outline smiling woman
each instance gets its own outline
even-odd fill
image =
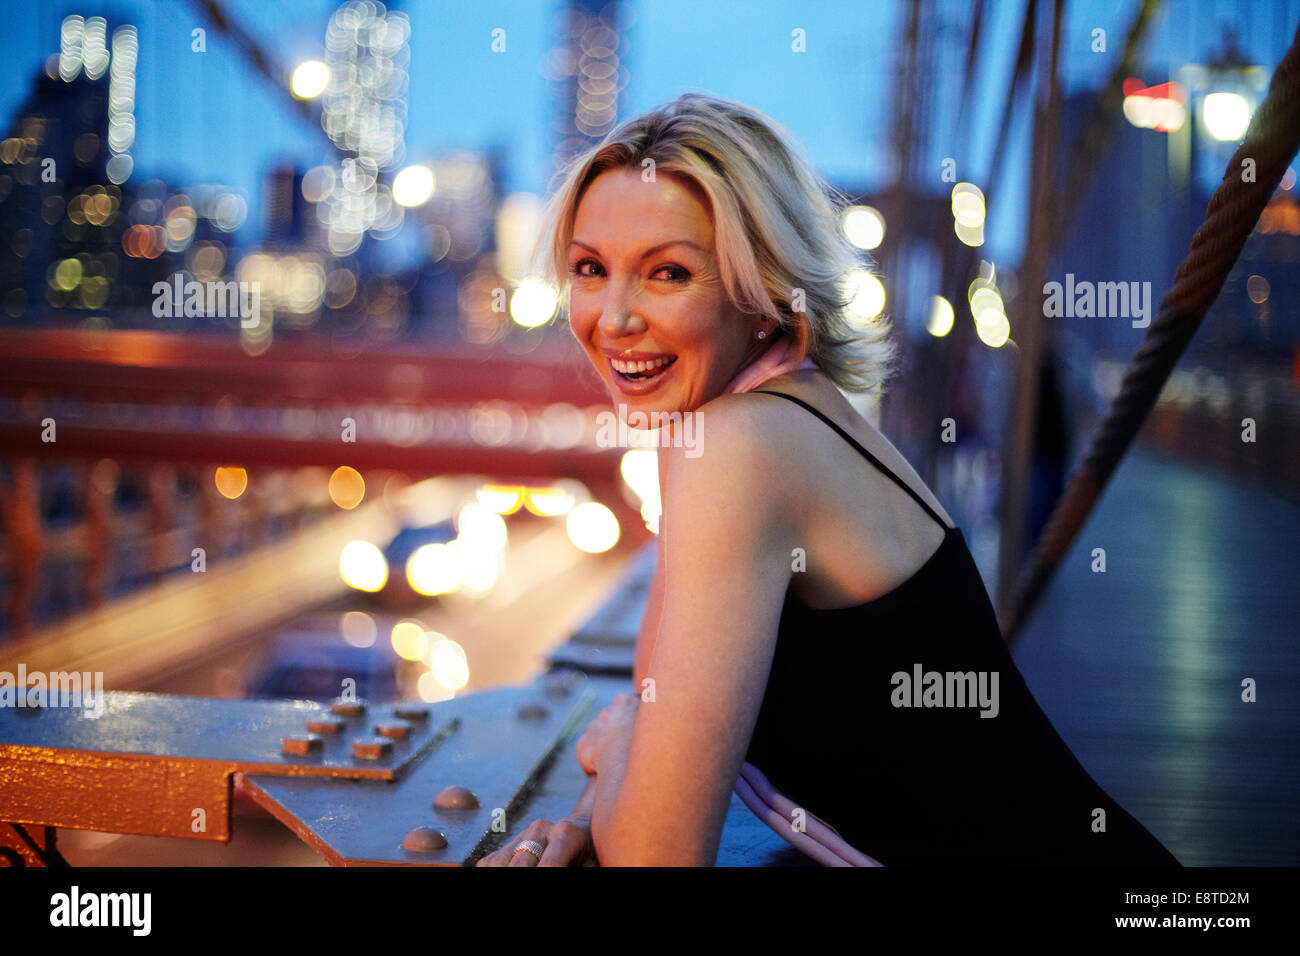
[[[865,336],[848,323],[845,280],[860,264],[837,224],[843,197],[833,197],[777,125],[748,106],[689,93],[617,129],[570,168],[551,200],[543,245],[550,279],[566,293],[570,328],[618,406],[652,422],[708,415],[707,448],[660,443],[661,520],[658,558],[638,639],[633,689],[599,714],[576,745],[589,787],[568,819],[534,821],[520,838],[479,865],[713,864],[733,789],[762,820],[795,846],[826,865],[1000,862],[1030,864],[1177,864],[1164,847],[1092,780],[1048,722],[1005,650],[986,591],[960,531],[896,449],[848,403],[842,391],[865,391],[883,382],[892,355],[881,325]]]
[[[893,354],[882,322],[866,335],[850,322],[848,277],[861,266],[856,249],[838,228],[839,213],[848,203],[813,172],[782,127],[747,106],[698,94],[688,94],[612,132],[603,143],[573,162],[548,204],[541,244],[542,272],[569,300],[570,326],[615,396],[655,396],[641,403],[691,411],[722,391],[733,376],[782,339],[790,340],[775,351],[813,361],[834,384],[858,392],[881,385]],[[656,303],[657,323],[647,336],[640,328],[639,299]],[[684,354],[692,360],[690,368],[676,361]]]

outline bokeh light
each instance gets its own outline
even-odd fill
[[[885,233],[885,221],[883,215],[872,206],[856,205],[846,209],[842,216],[842,228],[849,241],[859,248],[866,250],[874,250],[882,243]]]
[[[345,584],[355,589],[371,593],[381,591],[387,582],[388,574],[387,563],[381,550],[371,542],[355,540],[348,543],[341,552],[339,562],[340,575]]]
[[[1218,140],[1226,142],[1236,142],[1243,137],[1249,125],[1251,114],[1250,105],[1243,95],[1230,92],[1217,92],[1206,95],[1202,103],[1202,119],[1205,127],[1211,136]]]
[[[247,472],[243,467],[221,466],[216,469],[214,477],[215,486],[218,492],[224,497],[231,500],[238,499],[246,489],[248,484],[248,477]]]
[[[433,170],[423,165],[413,165],[402,169],[395,177],[392,184],[392,197],[395,202],[404,207],[416,207],[425,203],[433,196],[435,189],[435,178]]]
[[[927,331],[932,335],[938,337],[946,336],[952,329],[955,317],[952,305],[944,296],[936,295],[931,297],[931,309],[927,317],[926,324]]]
[[[350,510],[358,506],[365,497],[365,481],[359,472],[349,466],[339,466],[331,475],[328,487],[330,497],[334,504],[346,510]]]
[[[537,277],[527,277],[512,295],[510,303],[510,314],[515,323],[526,328],[535,328],[548,322],[555,313],[558,303],[558,297],[554,289],[547,283]]]
[[[312,99],[322,94],[328,86],[330,78],[330,70],[326,64],[317,60],[309,60],[300,64],[293,72],[291,79],[291,89],[294,95],[301,99]]]
[[[620,534],[617,518],[609,508],[597,502],[586,502],[573,508],[566,519],[566,530],[572,543],[581,550],[590,553],[601,553],[609,550],[618,542]]]

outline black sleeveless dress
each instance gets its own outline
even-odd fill
[[[888,867],[937,864],[1180,866],[1166,848],[1097,784],[1077,760],[1034,699],[1004,644],[989,597],[959,528],[949,528],[918,494],[829,418],[797,397],[768,391],[803,406],[825,422],[910,495],[946,532],[941,546],[910,579],[875,601],[842,609],[814,610],[787,592],[768,682],[746,758],[785,796],[838,831],[848,843]]]

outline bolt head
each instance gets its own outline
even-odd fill
[[[412,729],[412,725],[404,721],[388,721],[375,726],[375,732],[381,736],[392,739],[406,739],[409,735]]]
[[[287,736],[282,739],[282,753],[290,755],[309,755],[320,751],[323,744],[323,739],[315,734],[300,734]]]
[[[480,808],[480,802],[474,793],[467,788],[457,785],[451,785],[444,788],[436,797],[434,803],[434,808],[457,810],[471,810]]]
[[[372,737],[368,738],[358,738],[352,742],[352,753],[355,758],[372,760],[379,759],[390,754],[393,746],[391,741],[382,737]]]
[[[447,847],[448,842],[444,834],[438,829],[423,826],[414,828],[407,833],[401,844],[403,849],[416,852],[433,852]]]
[[[335,714],[343,716],[358,716],[364,714],[367,706],[367,702],[363,700],[347,700],[337,699],[330,704],[330,710]]]
[[[321,718],[306,721],[306,729],[310,732],[316,734],[328,734],[335,735],[341,733],[344,729],[345,725],[343,720],[330,718]]]

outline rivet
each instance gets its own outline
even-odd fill
[[[457,785],[451,785],[444,788],[435,798],[434,807],[442,809],[466,810],[479,808],[480,804],[475,794],[467,788]]]
[[[355,739],[352,744],[352,753],[354,757],[362,759],[379,759],[391,753],[393,743],[389,740],[381,737],[372,737]]]
[[[317,734],[337,734],[342,732],[345,726],[344,721],[330,718],[322,718],[306,721],[306,729],[311,732]]]
[[[409,706],[399,706],[394,708],[394,715],[400,719],[411,721],[423,721],[428,719],[429,715],[429,711],[427,707]]]
[[[365,700],[348,700],[338,699],[331,703],[330,709],[333,713],[344,716],[358,716],[365,712],[367,704]]]
[[[404,721],[391,721],[376,725],[375,732],[381,736],[393,739],[404,739],[408,737],[412,728],[410,724]]]
[[[282,753],[296,755],[308,755],[320,750],[323,743],[322,738],[314,734],[304,734],[302,735],[293,735],[282,738]]]
[[[530,703],[521,706],[516,713],[517,719],[526,720],[543,719],[549,716],[549,709],[542,705],[537,703]]]
[[[414,828],[407,833],[401,844],[402,848],[410,851],[421,852],[432,852],[447,847],[448,843],[444,834],[435,828],[422,826]]]

